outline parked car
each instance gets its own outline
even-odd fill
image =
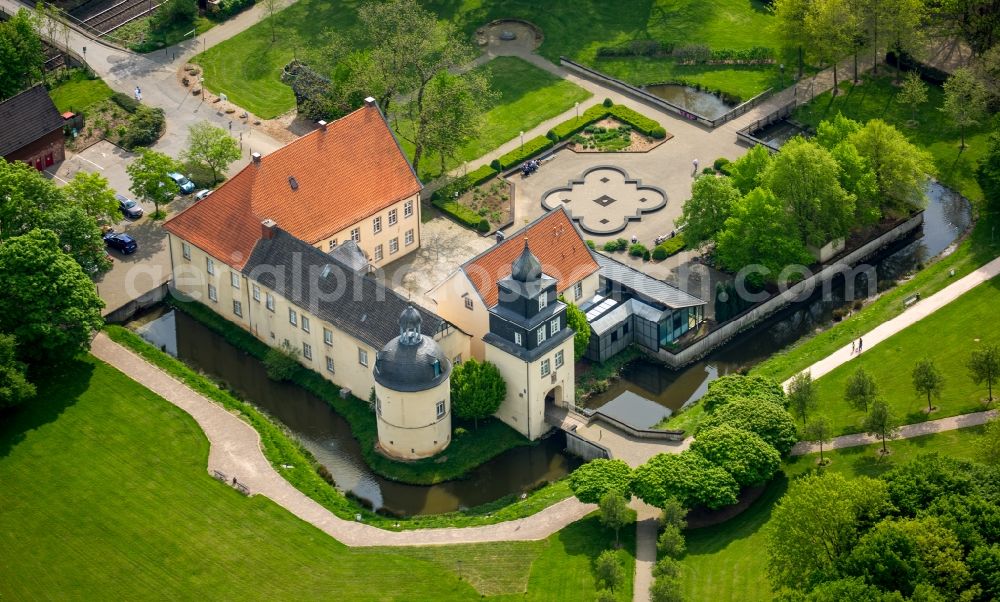
[[[103,240],[108,247],[126,255],[134,253],[138,247],[137,243],[134,238],[127,234],[110,230],[103,235]]]
[[[195,190],[195,186],[193,182],[183,175],[176,172],[167,174],[168,177],[174,181],[178,186],[182,194],[190,194]]]
[[[195,194],[195,200],[198,201],[202,200],[211,194],[213,190],[207,189],[202,189]]]
[[[119,208],[121,212],[126,218],[133,219],[137,219],[143,217],[143,209],[136,201],[119,194],[115,194],[119,204]]]

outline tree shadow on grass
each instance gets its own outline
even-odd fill
[[[36,384],[37,394],[35,398],[18,407],[0,411],[0,458],[6,457],[25,437],[28,433],[56,420],[63,411],[75,404],[79,396],[87,390],[94,370],[93,360],[78,358],[56,368],[48,368],[51,372],[47,374],[39,374],[35,371],[28,377]]]
[[[688,547],[688,554],[702,555],[715,553],[729,546],[732,542],[753,536],[769,521],[774,507],[787,490],[790,480],[784,472],[779,472],[767,485],[766,491],[743,512],[725,522],[699,529],[690,529],[685,531]]]

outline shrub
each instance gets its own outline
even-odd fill
[[[477,228],[480,233],[485,233],[489,232],[490,228],[490,222],[484,218],[479,221]]]
[[[276,381],[288,381],[293,377],[300,366],[298,359],[298,350],[294,348],[285,340],[280,347],[273,347],[268,350],[263,361],[268,377]]]
[[[491,165],[485,165],[471,172],[462,177],[464,178],[470,187],[477,186],[490,180],[498,174],[498,170],[494,169]]]
[[[496,171],[499,172],[503,170],[502,166],[499,160],[500,159],[495,159],[491,161],[489,166]]]
[[[707,167],[703,168],[702,173],[704,175],[715,175],[715,169],[711,167]]]
[[[164,111],[159,108],[152,108],[145,106],[139,106],[134,114],[130,117],[125,134],[120,140],[120,144],[127,149],[132,149],[139,146],[147,146],[155,142],[162,133],[165,123]]]
[[[166,0],[153,15],[150,20],[150,26],[153,31],[169,28],[173,23],[192,23],[197,15],[198,9],[195,0]]]
[[[787,454],[798,440],[794,421],[790,414],[780,405],[758,400],[737,400],[718,408],[718,410],[703,420],[699,430],[706,430],[719,425],[727,425],[755,433],[782,454]]]
[[[592,250],[596,248],[596,246],[593,240],[589,239],[587,239],[586,241],[585,239],[585,244]]]
[[[651,129],[648,135],[655,139],[664,139],[667,134],[665,128],[659,126]]]
[[[643,260],[648,262],[651,258],[651,254],[649,250],[648,249],[644,249],[642,255]]]
[[[141,106],[139,102],[129,95],[119,92],[114,92],[111,98],[113,102],[129,113],[135,113],[137,109]]]
[[[712,53],[710,47],[704,44],[686,44],[674,48],[672,55],[678,62],[699,63],[703,63],[711,59]]]
[[[686,549],[686,544],[684,536],[679,528],[674,525],[667,525],[657,539],[657,549],[663,556],[675,559],[680,558],[684,553]]]
[[[673,237],[668,239],[656,246],[652,254],[652,258],[658,260],[663,260],[679,252],[685,248],[685,242],[682,234],[678,234]]]
[[[432,204],[444,213],[448,215],[460,223],[474,229],[478,229],[481,218],[475,211],[443,195],[439,191],[432,194]]]
[[[747,375],[734,374],[721,377],[709,383],[705,395],[700,399],[706,412],[713,412],[720,406],[739,400],[765,401],[783,407],[785,403],[785,394],[781,384],[769,378],[755,375]]]
[[[603,245],[602,249],[607,252],[614,252],[618,250],[617,241],[608,241]]]
[[[574,494],[582,503],[598,503],[608,492],[614,492],[627,497],[631,496],[631,484],[632,472],[630,467],[623,460],[598,458],[584,464],[571,473],[569,479],[569,485]]]
[[[716,171],[722,172],[723,170],[730,162],[727,158],[723,157],[719,157],[713,162],[713,166]]]
[[[256,0],[221,0],[219,4],[219,10],[217,14],[219,17],[226,18],[230,17],[254,5]]]
[[[604,107],[609,108],[613,106],[614,105],[613,101],[609,98],[605,98],[602,104],[603,104]]]
[[[623,105],[615,105],[609,108],[608,114],[627,124],[640,133],[653,137],[657,137],[657,134],[661,138],[666,136],[666,132],[657,121],[645,116],[630,108]]]
[[[629,254],[630,256],[639,257],[643,256],[648,251],[646,247],[640,243],[636,243],[628,246]]]
[[[538,136],[526,142],[523,146],[501,156],[498,160],[503,170],[515,166],[532,157],[552,147],[555,142],[545,136]]]

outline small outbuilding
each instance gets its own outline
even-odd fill
[[[22,161],[41,171],[65,159],[64,135],[63,128],[65,120],[62,115],[56,108],[45,87],[40,84],[0,103],[0,154],[7,162]]]

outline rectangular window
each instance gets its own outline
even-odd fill
[[[297,326],[298,324],[298,319],[297,312],[289,307],[288,313],[289,319],[290,324]]]
[[[267,309],[273,312],[275,311],[275,299],[272,293],[266,293],[265,302]]]
[[[389,242],[389,253],[392,254],[397,253],[399,248],[398,245],[398,238],[392,238]]]
[[[358,351],[358,359],[359,363],[363,366],[368,366],[368,354],[366,350],[359,348]]]
[[[310,320],[307,316],[303,315],[301,318],[301,324],[302,330],[308,333],[310,332]]]
[[[384,245],[380,244],[375,247],[374,254],[374,261],[381,261],[384,255],[383,252],[383,246]]]
[[[231,284],[233,288],[240,289],[240,275],[235,272],[231,272]]]
[[[233,301],[233,313],[237,316],[242,317],[242,309],[241,302],[239,301]]]
[[[333,346],[333,334],[331,330],[324,328],[323,333],[324,343],[329,346]]]
[[[543,324],[537,331],[537,344],[540,345],[547,339],[546,333],[546,328]]]
[[[191,260],[191,248],[189,244],[183,241],[182,246],[182,255],[184,259]]]
[[[558,317],[550,320],[550,335],[554,335],[560,331],[561,327],[560,323],[560,319]]]
[[[514,341],[516,345],[521,346],[523,345],[522,334],[519,332],[515,332],[514,335]]]
[[[546,308],[548,304],[547,294],[544,293],[538,297],[538,304],[539,310]]]
[[[409,217],[413,215],[413,200],[407,200],[404,205],[404,217]]]
[[[453,358],[453,363],[454,365],[458,365],[462,363],[462,355],[460,354]]]
[[[252,284],[252,293],[253,299],[257,302],[261,301],[260,300],[260,288],[258,285],[254,284],[253,286]]]
[[[574,296],[575,300],[579,300],[583,295],[583,287],[582,282],[579,282],[574,285]]]
[[[361,242],[360,228],[355,228],[351,230],[351,238],[354,242],[359,243]]]
[[[208,295],[209,299],[213,301],[217,301],[217,292],[215,286],[209,283],[208,288]]]
[[[326,362],[326,370],[331,373],[334,373],[335,371],[333,358],[332,358],[328,356],[325,358]]]
[[[215,266],[213,258],[206,258],[206,270],[209,275],[215,275]]]
[[[333,251],[337,246],[337,239],[333,239],[328,242],[328,251]]]
[[[541,363],[540,367],[541,371],[541,376],[544,377],[549,375],[551,371],[550,363],[550,359],[544,359]]]
[[[563,366],[564,362],[564,352],[561,350],[556,353],[555,358],[555,366],[557,369]]]
[[[372,226],[373,230],[373,234],[377,234],[381,232],[382,228],[382,223],[381,216],[377,216],[373,219]]]
[[[475,307],[473,301],[470,296],[466,296],[464,299],[464,304],[465,308],[471,310]]]
[[[389,210],[388,215],[388,225],[391,226],[397,224],[397,213],[398,215],[397,209],[394,208]]]
[[[404,245],[408,246],[414,243],[414,229],[410,229],[405,232],[404,239]]]
[[[307,343],[303,343],[303,356],[307,359],[312,359],[312,350],[311,345]]]
[[[377,397],[376,398],[376,412],[380,417],[382,413],[381,408],[381,399]]]
[[[445,415],[445,401],[442,400],[437,402],[436,407],[436,415],[437,419],[442,419]]]

